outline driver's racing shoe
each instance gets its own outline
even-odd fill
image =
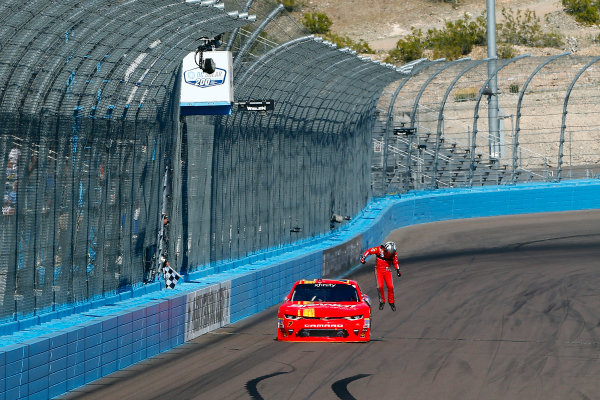
[[[379,304],[379,310],[383,310],[385,303],[381,302]]]
[[[394,303],[391,303],[389,304],[392,311],[396,311],[396,308]]]

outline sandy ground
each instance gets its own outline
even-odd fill
[[[446,21],[458,19],[467,13],[474,17],[481,15],[486,9],[486,0],[460,0],[459,7],[453,8],[451,4],[433,0],[306,0],[303,12],[318,11],[326,14],[333,22],[332,30],[336,33],[356,39],[365,39],[372,48],[381,54],[395,47],[397,41],[411,32],[411,27],[419,28],[425,31],[432,27],[442,28]],[[566,50],[575,51],[582,55],[600,54],[600,47],[593,40],[600,32],[598,27],[587,27],[577,23],[573,18],[565,13],[560,0],[496,0],[496,14],[497,22],[502,22],[502,9],[523,10],[533,10],[546,31],[559,30],[566,38],[565,48],[556,50],[560,52]],[[534,49],[533,54],[546,55],[556,51],[543,49]]]
[[[476,18],[486,11],[486,0],[461,0],[457,8],[440,0],[303,0],[305,7],[301,12],[318,11],[326,14],[333,22],[332,31],[352,38],[366,40],[377,53],[369,56],[373,59],[384,60],[390,50],[394,48],[398,40],[411,32],[411,26],[425,31],[431,27],[442,28],[446,21],[455,20],[467,13]],[[537,94],[526,95],[520,129],[528,136],[520,139],[524,167],[535,166],[545,157],[554,159],[558,152],[556,148],[560,130],[565,91],[579,66],[576,61],[566,63],[554,63],[537,76],[536,82],[544,87],[536,89]],[[557,31],[563,35],[565,45],[561,48],[530,48],[523,46],[514,46],[515,55],[528,53],[532,56],[549,56],[569,51],[575,56],[600,56],[600,46],[593,40],[600,35],[600,28],[585,26],[576,22],[574,18],[564,12],[561,0],[496,0],[496,18],[499,23],[503,22],[502,10],[524,11],[529,10],[534,11],[543,29],[548,32]],[[573,163],[593,164],[598,162],[598,123],[595,101],[587,105],[586,98],[596,99],[595,91],[586,95],[581,94],[571,98],[567,126],[574,132],[579,130],[589,136],[585,138],[573,137]],[[506,84],[517,83],[520,87],[540,61],[532,57],[532,61],[515,64],[516,71],[509,68],[499,77],[510,77]],[[465,135],[473,117],[473,104],[468,102],[464,104],[465,110],[457,109],[453,116],[461,123],[456,123],[460,135]],[[509,94],[508,87],[503,87],[500,106],[509,114],[515,114],[517,96]],[[487,55],[486,46],[474,47],[469,57],[473,59],[484,59]],[[596,68],[591,68],[585,75],[598,80]],[[432,93],[432,104],[439,104],[439,95]],[[581,93],[585,92],[584,80],[580,80],[583,88],[578,89]],[[425,94],[420,103],[426,105],[427,99]],[[450,133],[451,122],[447,122],[446,129]],[[550,132],[546,138],[541,132]],[[409,92],[408,86],[402,92]]]

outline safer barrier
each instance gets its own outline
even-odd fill
[[[417,192],[375,199],[351,222],[323,238],[287,248],[272,249],[237,262],[236,266],[208,276],[190,274],[173,290],[159,290],[156,284],[145,287],[136,298],[121,298],[117,296],[98,308],[89,308],[79,314],[33,326],[7,335],[15,327],[1,326],[4,336],[0,337],[0,399],[44,399],[53,397],[172,348],[212,330],[239,320],[279,303],[296,279],[339,275],[353,267],[359,256],[359,249],[379,243],[391,230],[410,225],[451,219],[540,212],[563,211],[600,208],[600,180],[578,180],[552,184],[542,184]]]

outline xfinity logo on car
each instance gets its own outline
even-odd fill
[[[199,68],[193,68],[195,69],[184,71],[184,79],[185,83],[198,87],[210,87],[224,84],[227,72],[225,69],[217,68],[213,74],[207,74]]]

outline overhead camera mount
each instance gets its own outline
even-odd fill
[[[211,39],[207,37],[200,38],[200,44],[197,49],[194,57],[195,62],[202,71],[208,74],[214,73],[216,69],[216,65],[213,59],[204,57],[204,52],[208,51],[212,51],[221,46],[221,41],[222,35],[219,35]]]

